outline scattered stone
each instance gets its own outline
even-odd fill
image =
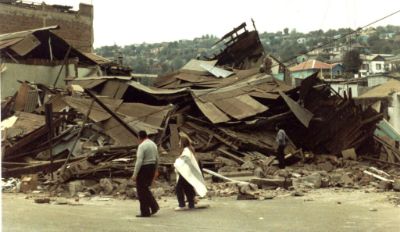
[[[330,163],[332,162],[327,162],[329,161],[322,163],[318,164],[319,169],[329,172],[333,171],[334,170],[334,166]]]
[[[289,171],[286,169],[278,169],[275,173],[275,175],[286,178],[288,178],[290,175]]]
[[[100,179],[100,186],[102,189],[105,195],[110,195],[112,193],[113,189],[114,189],[113,184],[111,180],[107,178],[102,178],[104,179]]]
[[[350,148],[352,149],[343,150],[342,153],[342,155],[343,159],[348,160],[357,160],[357,155],[354,148]]]
[[[318,173],[313,173],[313,174],[300,178],[309,186],[315,188],[320,188],[322,183],[322,178],[320,174]]]
[[[43,197],[45,198],[38,198],[34,199],[34,202],[40,204],[46,203],[50,203],[50,198]]]
[[[380,181],[379,184],[379,189],[386,191],[387,191],[393,188],[393,186],[391,182],[384,181]]]
[[[135,188],[127,188],[125,193],[128,198],[133,199],[137,198],[137,193]]]
[[[395,179],[393,185],[393,190],[398,191],[400,191],[400,179]]]
[[[304,193],[297,191],[293,192],[290,194],[293,196],[298,196],[299,197],[304,196]]]
[[[158,187],[160,188],[157,188],[152,191],[155,198],[161,198],[161,195],[162,197],[165,193],[165,192],[164,188]]]
[[[354,181],[352,177],[347,173],[344,173],[341,178],[339,182],[340,185],[344,187],[352,187],[354,185]]]
[[[60,199],[56,199],[55,204],[60,205],[64,205],[68,204],[68,200],[63,198],[58,198]]]

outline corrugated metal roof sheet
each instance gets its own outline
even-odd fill
[[[190,61],[181,68],[181,71],[193,72],[193,73],[206,75],[208,72],[207,70],[202,67],[201,68],[201,64],[207,64],[213,66],[217,63],[217,60],[208,61],[192,59]]]
[[[55,25],[51,26],[39,28],[23,31],[16,32],[3,34],[0,35],[0,41],[2,41],[17,38],[23,38],[30,34],[31,34],[38,31],[42,31],[59,29],[59,27],[58,25]]]
[[[400,92],[400,81],[392,79],[393,80],[390,80],[385,83],[375,87],[361,95],[362,96],[357,97],[357,99],[376,98],[385,98],[389,96],[391,94],[395,92]]]
[[[293,67],[290,67],[289,70],[293,72],[295,71],[299,71],[313,69],[331,69],[331,65],[317,60],[310,60],[303,62]]]
[[[218,123],[230,121],[230,118],[224,113],[220,110],[213,104],[209,102],[203,102],[197,98],[194,98],[196,104],[203,113],[212,123],[216,124]]]
[[[175,89],[164,89],[152,87],[150,87],[143,85],[138,82],[134,81],[129,81],[131,82],[126,83],[132,87],[142,91],[150,94],[161,95],[166,95],[173,94],[184,93],[188,91],[188,89],[187,88]]]
[[[234,74],[234,73],[212,65],[204,63],[203,62],[200,66],[216,77],[221,78],[225,78]]]
[[[105,64],[112,63],[112,61],[104,57],[98,55],[94,53],[83,53],[85,56],[94,61],[98,64],[100,65]]]

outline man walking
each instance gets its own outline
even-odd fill
[[[132,178],[136,183],[137,192],[139,200],[140,206],[140,214],[135,217],[149,217],[154,214],[160,209],[157,203],[150,190],[150,187],[155,176],[156,172],[158,168],[159,158],[157,146],[153,141],[149,139],[145,131],[140,131],[138,135],[139,137],[140,143],[137,150],[137,154],[135,166],[134,171]]]
[[[284,130],[277,125],[276,128],[277,132],[278,130],[276,137],[276,141],[278,145],[277,156],[278,154],[279,167],[280,169],[284,169],[285,167],[285,157],[284,151],[287,144],[287,136]]]

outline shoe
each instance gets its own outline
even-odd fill
[[[150,215],[146,215],[138,214],[140,215],[136,215],[136,217],[150,217]]]
[[[185,210],[185,207],[177,207],[173,210],[177,211],[181,211]]]

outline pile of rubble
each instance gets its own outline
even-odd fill
[[[292,86],[285,66],[273,57],[264,55],[257,31],[248,31],[244,23],[226,35],[217,43],[222,43],[224,49],[213,57],[205,60],[192,60],[177,72],[158,78],[152,87],[142,85],[128,77],[110,76],[77,78],[67,81],[67,89],[54,88],[36,83],[22,82],[18,92],[13,96],[2,102],[2,176],[6,178],[22,177],[20,184],[35,187],[38,181],[48,190],[62,192],[68,190],[71,195],[82,194],[86,196],[95,194],[135,196],[133,184],[127,180],[132,175],[138,131],[145,130],[159,146],[161,162],[160,170],[161,176],[156,184],[158,195],[167,195],[173,193],[173,162],[180,152],[179,136],[182,132],[192,139],[199,160],[207,178],[224,179],[229,183],[210,185],[210,194],[220,196],[238,194],[241,199],[268,198],[263,191],[280,189],[293,190],[300,195],[304,189],[326,187],[359,187],[373,185],[380,188],[399,190],[398,172],[390,167],[400,167],[400,152],[397,143],[389,138],[375,135],[376,126],[383,116],[371,108],[363,109],[355,104],[352,98],[342,98],[315,74],[302,81],[301,86]],[[275,130],[276,124],[284,129],[291,140],[285,151],[288,168],[284,170],[276,169],[276,156]],[[21,189],[15,179],[9,179],[2,187]],[[389,173],[369,167],[367,161],[388,169]],[[283,81],[274,77],[276,73],[284,74]],[[360,163],[363,158],[366,162]]]

